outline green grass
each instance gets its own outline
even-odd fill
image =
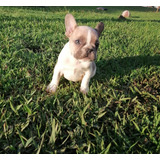
[[[0,153],[160,153],[160,30],[159,26],[160,22],[160,13],[155,13],[153,9],[138,7],[107,7],[109,11],[99,11],[94,7],[0,7],[0,103]],[[105,29],[100,39],[100,45],[96,62],[97,70],[95,77],[90,81],[90,90],[87,96],[82,95],[79,90],[80,83],[69,82],[62,77],[57,93],[54,95],[49,95],[44,91],[51,80],[53,71],[58,55],[63,47],[67,40],[65,36],[64,18],[66,13],[72,13],[75,17],[80,25],[88,25],[95,27],[99,21],[103,21],[105,25]],[[130,10],[132,17],[125,21],[118,20],[119,15],[126,9]]]

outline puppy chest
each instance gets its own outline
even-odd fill
[[[65,78],[68,80],[76,82],[77,81],[81,81],[85,73],[83,69],[80,67],[72,66],[68,67],[70,66],[65,66],[67,67],[64,67],[62,71]]]
[[[87,62],[85,62],[78,60],[73,57],[69,55],[64,55],[66,54],[62,55],[63,56],[59,58],[58,62],[57,66],[58,65],[61,71],[61,74],[68,80],[76,82],[77,81],[81,81],[83,77],[84,76],[86,71],[91,70],[91,64],[93,63],[89,62],[85,61]]]

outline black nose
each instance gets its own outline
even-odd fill
[[[95,52],[94,49],[88,49],[87,52],[88,54],[92,52]]]

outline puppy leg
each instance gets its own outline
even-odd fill
[[[91,78],[92,77],[90,72],[87,72],[84,76],[82,80],[80,90],[83,94],[87,94],[89,90],[89,82]]]
[[[50,83],[47,87],[46,91],[51,93],[55,93],[57,89],[61,75],[60,70],[57,66],[55,66],[54,73],[52,79]]]

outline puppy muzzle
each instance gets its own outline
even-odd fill
[[[96,58],[96,50],[92,49],[88,49],[86,53],[87,53],[87,56],[90,61],[94,61]]]

